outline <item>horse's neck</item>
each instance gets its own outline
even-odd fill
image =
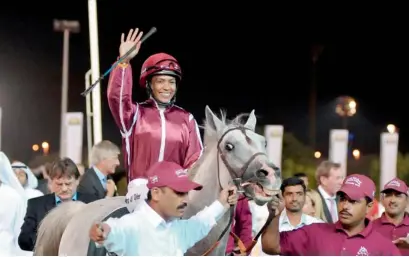
[[[217,160],[218,156],[216,148],[209,150],[209,152],[204,154],[203,158],[205,159],[200,163],[195,173],[193,180],[203,186],[202,190],[198,191],[191,191],[189,195],[189,205],[194,208],[193,213],[188,213],[193,215],[200,211],[206,206],[208,206],[217,199],[221,190],[220,183],[219,179],[222,179],[222,174],[218,174],[220,171]]]

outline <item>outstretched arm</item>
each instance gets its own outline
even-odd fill
[[[210,206],[205,208],[194,216],[186,220],[178,220],[177,229],[179,234],[180,242],[183,242],[182,248],[185,252],[190,248],[196,243],[208,235],[211,230],[216,224],[219,219],[222,218],[225,213],[231,206],[236,204],[238,199],[237,194],[237,188],[233,187],[229,187],[222,190],[220,193],[219,199],[213,202]]]
[[[110,218],[105,222],[101,224],[95,224],[91,227],[90,232],[90,239],[94,241],[97,247],[104,246],[109,252],[113,252],[120,256],[124,256],[129,255],[130,247],[132,248],[133,244],[136,242],[128,239],[135,235],[131,232],[136,232],[137,228],[132,222],[132,220],[128,214],[120,218]]]

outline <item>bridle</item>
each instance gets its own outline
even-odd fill
[[[220,159],[224,162],[223,163],[229,172],[234,181],[240,181],[237,179],[239,179],[243,180],[243,176],[255,158],[262,155],[266,156],[266,154],[262,152],[258,152],[252,155],[242,167],[238,172],[230,166],[230,165],[227,161],[226,157],[223,153],[221,146],[221,142],[222,143],[225,136],[229,133],[233,131],[237,130],[241,131],[246,138],[247,142],[251,144],[251,139],[247,136],[246,132],[247,130],[252,131],[254,131],[244,126],[239,126],[237,127],[231,128],[225,131],[222,135],[218,141],[217,146],[217,155],[221,158],[217,158],[217,169],[218,177],[220,188],[222,188],[221,184],[220,175],[220,163],[219,159]],[[248,181],[252,180],[255,176],[247,180]]]
[[[217,174],[220,188],[223,188],[221,184],[220,173],[220,163],[219,159],[221,159],[223,163],[229,172],[233,180],[233,181],[239,192],[244,194],[244,191],[241,185],[243,181],[243,177],[250,165],[258,156],[267,155],[262,152],[258,152],[254,154],[249,158],[238,172],[234,169],[231,166],[227,161],[226,157],[223,153],[221,146],[221,144],[226,135],[231,132],[237,130],[241,131],[246,138],[247,142],[251,144],[251,139],[247,136],[246,132],[247,130],[254,131],[244,126],[239,126],[228,129],[224,132],[220,138],[217,143]],[[219,244],[222,239],[225,235],[232,224],[235,210],[235,205],[231,205],[229,210],[230,214],[229,222],[220,235],[217,240],[202,256],[206,256],[214,250]],[[257,242],[258,239],[267,227],[269,222],[271,222],[270,217],[267,222],[253,240],[252,244],[247,250],[246,248],[238,236],[231,232],[230,233],[235,239],[239,241],[239,245],[241,253],[246,253],[250,252]],[[248,179],[244,181],[245,182],[249,182],[256,178],[256,174]],[[247,198],[252,199],[246,195],[245,195]]]

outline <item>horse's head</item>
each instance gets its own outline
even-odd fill
[[[265,137],[255,133],[256,121],[257,121],[253,110],[245,123],[240,123],[240,116],[228,123],[223,114],[221,119],[216,116],[207,105],[206,108],[206,116],[205,145],[212,145],[217,147],[219,161],[218,170],[219,177],[223,165],[237,186],[239,185],[247,197],[253,199],[256,204],[262,205],[271,200],[279,191],[281,183],[281,172],[268,158],[266,154],[266,141]]]

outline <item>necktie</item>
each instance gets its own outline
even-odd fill
[[[102,184],[105,190],[106,190],[107,186],[107,182],[106,178],[103,178],[102,180]]]

